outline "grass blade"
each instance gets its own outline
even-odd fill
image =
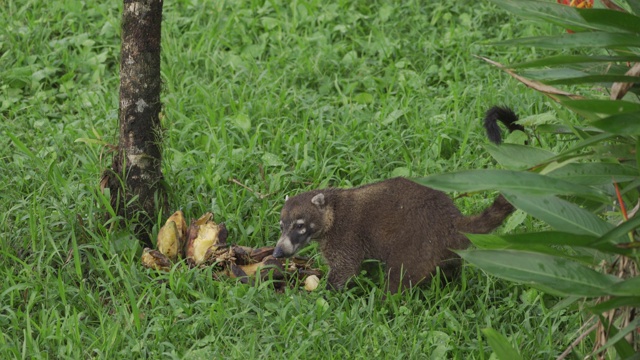
[[[522,358],[516,349],[513,348],[506,337],[492,328],[488,328],[481,330],[487,339],[487,341],[496,355],[500,360],[517,360]]]

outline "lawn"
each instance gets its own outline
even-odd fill
[[[0,15],[0,89],[0,276],[4,278],[0,293],[0,358],[295,358],[490,359],[492,352],[480,330],[490,326],[508,337],[526,360],[557,357],[573,340],[583,320],[574,308],[564,307],[558,298],[492,278],[472,266],[465,266],[460,279],[388,297],[367,276],[358,278],[358,286],[346,292],[290,290],[278,295],[267,281],[253,286],[212,279],[211,271],[178,266],[163,274],[143,268],[138,262],[142,249],[128,231],[104,215],[112,211],[98,187],[102,170],[110,164],[117,133],[121,2],[5,0]],[[464,1],[221,1],[165,1],[162,50],[164,150],[163,169],[170,191],[172,210],[182,209],[189,219],[213,210],[217,222],[226,222],[230,242],[251,246],[273,246],[279,235],[278,216],[285,196],[324,186],[350,187],[396,176],[414,176],[498,166],[482,146],[487,143],[481,124],[483,112],[495,104],[507,104],[522,116],[563,111],[476,57],[482,55],[503,63],[532,59],[538,50],[489,47],[486,42],[560,31],[511,17],[486,2]],[[464,213],[473,213],[489,205],[496,194],[477,194],[456,201]],[[516,215],[501,231],[517,231],[540,225]],[[315,259],[326,270],[315,246],[302,253]],[[553,137],[542,137],[543,147],[564,146]],[[589,351],[588,343],[577,348],[578,354]]]

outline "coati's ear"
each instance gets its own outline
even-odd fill
[[[289,196],[287,195],[285,195],[285,203],[289,198]]]
[[[320,208],[323,208],[325,205],[325,197],[323,193],[319,193],[312,198],[311,202],[315,205]]]

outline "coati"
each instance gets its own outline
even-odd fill
[[[290,257],[313,240],[320,242],[320,249],[330,268],[328,283],[330,288],[341,289],[353,275],[357,275],[364,259],[375,259],[385,263],[388,290],[392,293],[430,279],[439,265],[442,274],[451,277],[460,266],[461,259],[449,249],[464,249],[471,243],[461,232],[478,233],[488,233],[500,225],[515,209],[503,196],[498,196],[491,206],[478,215],[464,216],[445,193],[418,184],[410,180],[399,177],[350,189],[331,188],[306,192],[287,199],[281,212],[281,235],[272,254],[275,258]],[[513,114],[492,108],[485,118],[496,126],[486,127],[489,138],[500,140],[500,131],[495,122],[499,119],[509,126],[518,118]]]
[[[516,130],[524,131],[524,127],[521,125],[516,123],[518,120],[518,116],[510,108],[504,107],[494,106],[487,111],[485,115],[484,124],[488,138],[494,143],[499,145],[502,141],[501,137],[501,133],[497,123],[497,121],[501,121],[511,133]]]

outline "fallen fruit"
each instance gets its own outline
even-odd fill
[[[190,263],[190,265],[200,265],[205,261],[207,252],[212,246],[217,245],[221,243],[218,237],[219,231],[220,229],[218,225],[211,221],[210,221],[198,226],[196,237],[188,242],[186,252],[186,256]]]
[[[153,250],[149,248],[145,248],[142,255],[141,260],[143,266],[156,270],[170,271],[171,266],[171,261],[163,254],[157,250]]]
[[[191,267],[213,267],[212,276],[217,280],[228,278],[236,279],[243,284],[253,284],[256,279],[269,280],[273,288],[279,292],[284,291],[285,287],[302,286],[310,292],[317,287],[322,272],[312,267],[309,259],[295,257],[285,260],[272,257],[274,247],[265,247],[255,248],[227,243],[228,232],[224,223],[216,224],[213,220],[213,214],[208,212],[196,220],[192,220],[188,228],[182,211],[176,211],[165,223],[158,232],[157,251],[145,247],[141,258],[142,266],[149,268],[168,272],[172,266],[172,261],[176,261],[180,257],[185,257],[187,264]]]
[[[183,212],[180,210],[178,210],[169,217],[165,223],[165,225],[172,221],[175,222],[178,231],[180,243],[179,244],[183,246],[187,239],[187,233],[188,229],[186,221]],[[180,249],[181,253],[184,249]],[[184,254],[178,254],[182,256]]]
[[[319,283],[319,279],[318,276],[314,275],[309,275],[304,281],[304,289],[308,291],[313,291],[317,288]]]
[[[175,261],[177,259],[179,252],[181,252],[182,245],[178,228],[174,221],[169,221],[159,230],[157,238],[157,248],[160,252],[168,257],[171,261]]]
[[[195,221],[195,224],[201,226],[199,225],[203,225],[208,222],[213,221],[213,213],[209,212],[208,212],[204,214],[201,217]]]

